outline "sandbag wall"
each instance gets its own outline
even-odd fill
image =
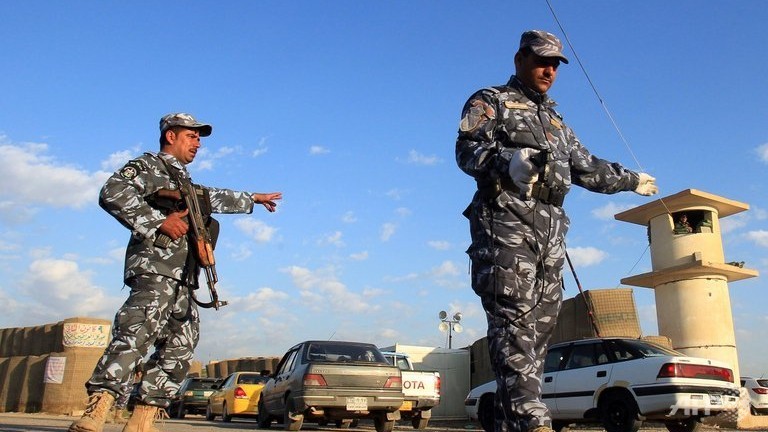
[[[205,368],[208,377],[223,378],[234,372],[248,371],[257,372],[267,371],[274,372],[276,366],[280,359],[277,357],[249,357],[245,358],[233,359],[218,361],[214,361],[207,364]]]
[[[84,383],[88,379],[110,338],[111,323],[107,320],[77,317],[67,319],[57,323],[31,327],[0,329],[0,412],[45,412],[61,414],[69,414],[83,410],[87,398]]]

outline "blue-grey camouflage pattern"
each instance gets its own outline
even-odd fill
[[[550,415],[541,398],[541,378],[547,345],[555,325],[562,299],[562,270],[565,259],[565,238],[570,222],[563,208],[539,199],[527,199],[510,185],[509,164],[513,154],[521,148],[529,147],[540,151],[547,161],[532,165],[532,176],[538,176],[539,182],[559,188],[565,195],[573,183],[594,192],[609,193],[635,190],[640,175],[621,166],[592,156],[554,109],[555,101],[526,87],[513,75],[507,85],[480,90],[470,97],[464,107],[456,144],[456,159],[459,167],[478,182],[479,187],[464,214],[469,219],[472,242],[467,252],[472,262],[472,288],[480,298],[487,315],[489,351],[498,386],[496,397],[497,431],[524,431],[529,428],[552,425]],[[487,186],[500,185],[495,191]]]
[[[199,337],[199,313],[190,291],[197,288],[199,268],[186,269],[189,249],[186,236],[182,236],[165,249],[153,245],[159,229],[165,218],[163,211],[150,205],[147,199],[160,189],[178,189],[178,185],[174,184],[160,158],[177,168],[184,177],[189,178],[189,174],[181,163],[172,156],[161,152],[156,155],[148,153],[132,160],[108,179],[101,191],[99,204],[132,232],[126,252],[124,280],[131,290],[128,298],[116,314],[112,332],[112,339],[96,366],[91,378],[86,384],[89,394],[106,390],[118,398],[130,388],[136,366],[144,360],[151,348],[155,350],[145,364],[139,398],[143,403],[166,408],[170,397],[177,391],[189,368]],[[254,203],[250,193],[206,187],[210,194],[212,212],[217,213],[252,213]]]
[[[143,361],[151,347],[155,350],[151,359],[146,362],[139,398],[145,404],[167,407],[169,398],[177,391],[189,368],[199,337],[199,316],[197,306],[192,300],[189,292],[191,288],[165,276],[144,274],[130,279],[131,290],[128,298],[116,314],[112,332],[112,340],[97,364],[91,377],[86,385],[89,393],[107,390],[119,397],[131,387],[135,366]]]
[[[189,180],[189,175],[185,167],[172,156],[161,152],[156,155],[147,153],[129,162],[109,178],[101,190],[99,204],[108,212],[131,231],[131,237],[127,246],[124,277],[126,283],[132,277],[143,274],[157,274],[180,280],[185,278],[187,283],[197,285],[199,271],[185,271],[188,249],[188,240],[185,235],[172,242],[167,249],[155,247],[154,243],[158,234],[157,230],[166,218],[164,210],[148,204],[147,199],[161,189],[179,189],[168,176],[166,168],[158,158],[162,157],[170,165],[180,170],[181,175]],[[252,213],[254,203],[250,193],[215,188],[205,187],[209,192],[213,213]]]

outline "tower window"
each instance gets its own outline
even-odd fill
[[[673,213],[672,215],[674,226],[673,230],[675,235],[680,235],[700,233],[712,233],[712,212],[703,210],[690,210]]]

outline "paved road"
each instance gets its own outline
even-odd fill
[[[60,415],[12,413],[0,413],[0,432],[43,432],[66,431],[68,427],[75,417]],[[192,415],[182,420],[166,420],[157,426],[164,432],[253,432],[257,430],[255,421],[244,419],[235,419],[230,423],[225,423],[219,420],[212,422],[207,421],[201,416]],[[435,421],[425,430],[429,432],[483,432],[478,423],[467,420],[461,421]],[[330,431],[339,432],[343,430],[349,432],[374,432],[373,422],[369,420],[362,420],[358,428],[339,429],[334,426],[320,427],[315,424],[306,424],[302,427],[302,431]],[[414,431],[409,422],[398,422],[394,430],[402,432]],[[103,432],[121,432],[122,425],[106,424]],[[273,423],[271,430],[276,432],[283,429],[280,425]]]
[[[65,432],[70,424],[75,418],[70,416],[41,414],[7,413],[0,413],[0,432]],[[201,416],[189,416],[184,420],[166,420],[157,426],[164,432],[253,432],[258,430],[254,421],[242,419],[236,419],[230,423],[225,423],[221,421],[208,422]],[[478,423],[467,420],[444,421],[434,420],[424,432],[483,432]],[[349,432],[370,432],[375,431],[372,422],[363,420],[358,428],[343,430]],[[335,427],[320,427],[314,424],[307,424],[302,427],[302,431],[331,431],[338,432],[342,430]],[[394,431],[400,432],[414,431],[407,422],[398,422]],[[653,427],[643,427],[640,432],[667,432],[666,428],[659,428],[660,425],[650,425]],[[104,427],[104,432],[121,432],[122,425],[108,424]],[[584,431],[598,432],[604,429],[595,427],[570,428],[571,432]],[[702,431],[723,432],[735,432],[735,429],[723,429],[706,426]],[[271,430],[276,432],[282,430],[281,426],[273,423]]]

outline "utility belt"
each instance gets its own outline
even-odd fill
[[[562,207],[567,191],[561,187],[548,185],[539,181],[533,184],[532,189],[531,198],[543,203]],[[520,189],[508,178],[502,178],[489,182],[477,180],[478,189],[485,198],[494,199],[500,194],[502,190],[510,193],[515,196],[520,197],[522,193]]]

